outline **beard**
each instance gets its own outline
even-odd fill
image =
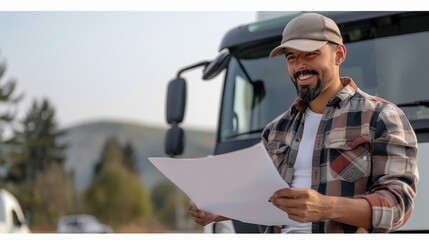
[[[302,70],[304,71],[299,71],[294,74],[293,77],[292,81],[296,88],[297,94],[300,99],[305,103],[307,103],[307,104],[311,102],[319,96],[323,89],[322,82],[317,71],[313,70]],[[303,74],[305,75],[310,74],[317,76],[317,83],[315,87],[314,88],[310,88],[310,87],[311,86],[307,85],[298,86],[298,77]]]

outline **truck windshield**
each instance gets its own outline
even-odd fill
[[[429,64],[429,32],[412,33],[352,42],[346,44],[347,56],[340,68],[340,76],[348,76],[352,78],[360,89],[368,93],[385,99],[399,105],[406,114],[410,121],[422,119],[429,119],[428,95],[429,83],[425,78],[424,70]],[[272,43],[235,54],[229,64],[226,77],[221,111],[220,134],[220,142],[233,140],[254,138],[259,137],[265,125],[287,110],[296,98],[296,91],[287,71],[287,64],[284,56],[280,55],[271,59],[267,57],[270,51],[278,43]]]

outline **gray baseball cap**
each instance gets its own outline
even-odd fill
[[[281,53],[283,53],[285,48],[289,48],[304,52],[310,52],[322,48],[326,43],[331,42],[338,44],[343,44],[341,34],[339,28],[333,20],[317,13],[305,13],[291,20],[286,26],[283,31],[281,44],[272,50],[269,57],[274,57]]]

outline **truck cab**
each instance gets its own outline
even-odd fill
[[[423,186],[429,185],[429,178],[424,173],[429,171],[429,163],[424,159],[429,153],[429,82],[424,79],[424,70],[429,64],[429,12],[319,12],[334,20],[340,28],[347,51],[346,59],[340,67],[340,76],[350,76],[360,89],[368,93],[385,99],[398,105],[406,114],[417,135],[419,151],[418,156],[418,167],[420,174],[414,206],[414,211],[406,224],[400,228],[398,232],[429,232],[429,223],[427,219],[429,208],[424,201],[429,198],[429,190]],[[200,66],[204,66],[203,79],[208,81],[220,72],[225,71],[217,133],[217,137],[214,155],[230,152],[251,146],[261,141],[261,133],[266,124],[287,110],[297,97],[295,88],[290,80],[284,55],[268,58],[270,51],[280,43],[282,30],[288,22],[301,13],[295,13],[272,19],[235,27],[226,33],[220,45],[219,56],[210,62],[203,62],[181,70],[183,71]],[[207,225],[204,231],[213,233],[220,232],[257,233],[265,231],[265,227],[236,221],[226,221]],[[173,126],[166,135],[166,149],[173,155],[180,152],[177,146],[184,148],[182,138],[177,133],[183,134],[177,125],[183,118],[183,112],[170,114],[170,122]],[[174,101],[176,105],[167,106],[167,115],[186,102],[186,90],[169,90],[167,98],[181,96],[181,101]],[[186,89],[185,79],[183,79],[182,88]]]

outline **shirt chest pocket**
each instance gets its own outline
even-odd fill
[[[329,174],[330,174],[332,178],[341,180],[349,182],[355,182],[359,179],[363,177],[369,176],[371,165],[371,156],[369,150],[369,141],[362,137],[358,137],[353,139],[344,139],[331,141],[326,143],[325,146],[327,153]]]

